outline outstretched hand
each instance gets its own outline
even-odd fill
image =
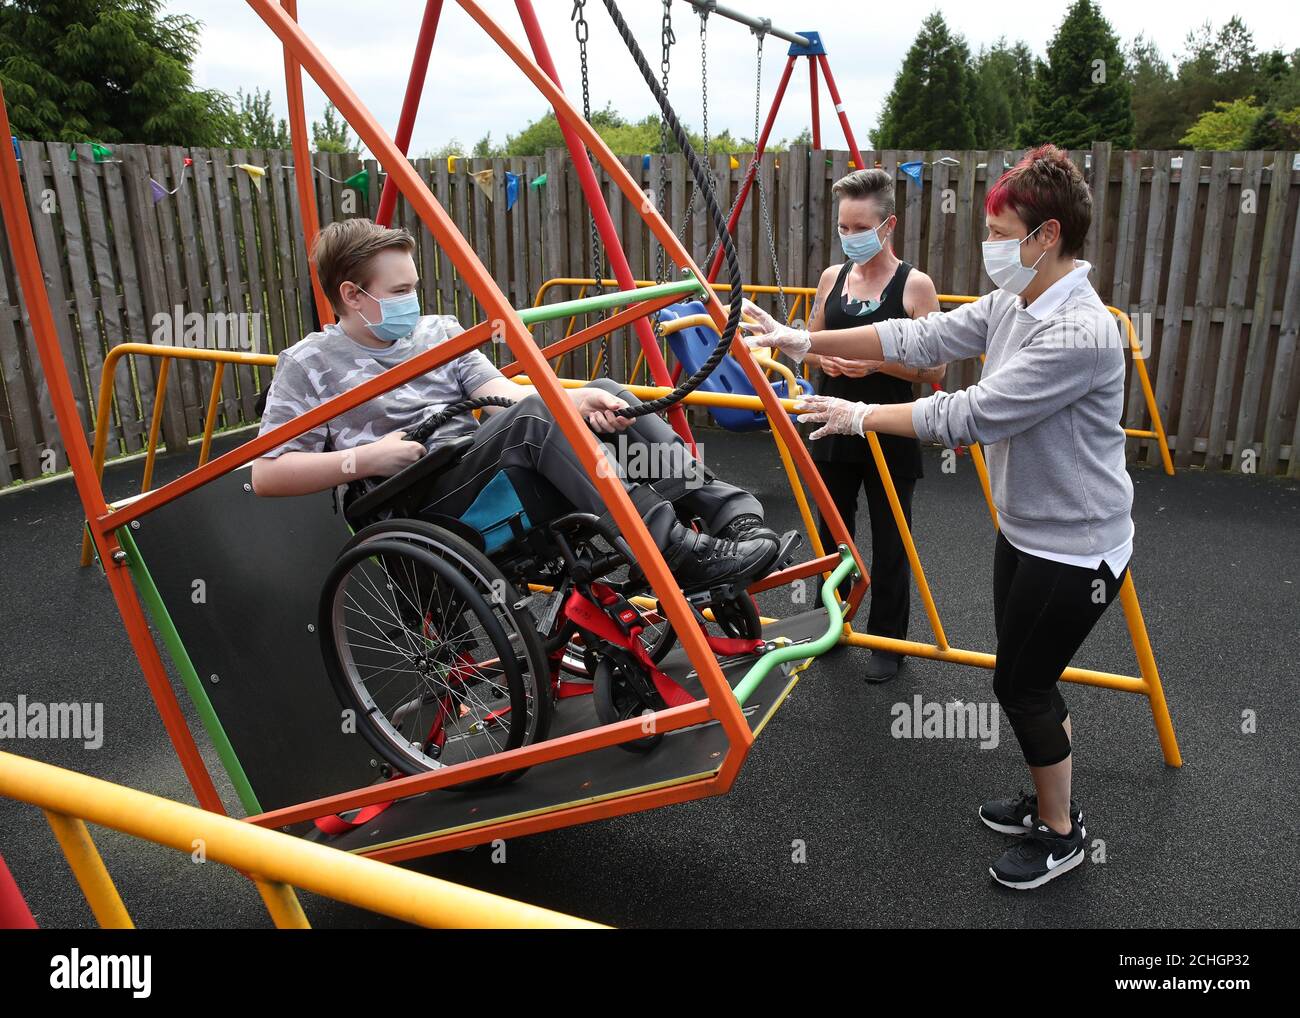
[[[806,395],[793,407],[799,416],[799,423],[823,423],[822,427],[809,436],[811,441],[830,435],[849,435],[864,436],[866,420],[878,404],[866,404],[823,395]]]
[[[798,363],[809,352],[811,345],[810,333],[805,330],[797,329],[779,323],[768,313],[746,298],[742,306],[743,318],[739,328],[746,333],[745,342],[752,348],[761,347],[779,349]]]

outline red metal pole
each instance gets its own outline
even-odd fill
[[[819,106],[819,86],[817,64],[813,58],[809,56],[809,78],[811,102],[811,121],[812,149],[821,149],[820,111]]]
[[[820,54],[817,58],[845,136],[849,151],[853,154],[858,169],[865,169],[863,158],[855,140],[836,85],[830,70],[825,54]]]
[[[443,5],[443,0],[427,0],[417,41],[407,88],[394,140],[395,145],[404,155],[408,153],[410,139],[424,84],[431,50]],[[389,174],[385,179],[375,222],[386,227],[389,223],[395,207],[398,191],[393,177]]]
[[[284,48],[284,61],[291,141],[294,157],[295,181],[303,223],[304,237],[317,314],[322,325],[333,323],[335,319],[332,308],[319,281],[314,263],[309,257],[320,229],[308,140],[300,65],[290,50]],[[281,0],[281,4],[289,17],[297,21],[297,0]]]
[[[621,289],[633,289],[634,278],[584,144],[565,119],[557,117],[564,139],[616,279]],[[562,86],[531,0],[516,0],[516,5],[537,64],[558,88]],[[634,326],[655,384],[661,386],[673,385],[650,322],[642,317]],[[679,403],[668,411],[668,421],[695,453],[696,446],[688,424],[683,405]]]
[[[797,57],[789,56],[760,136],[756,144],[756,150],[743,180],[739,196],[728,220],[727,231],[733,235],[743,209],[761,158],[766,146],[795,64]],[[720,270],[724,253],[723,248],[720,243],[707,277],[710,284],[715,281]]]
[[[38,927],[24,898],[2,856],[0,856],[0,929],[34,929]]]

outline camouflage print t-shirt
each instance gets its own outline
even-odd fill
[[[264,434],[302,413],[465,331],[454,316],[423,316],[410,335],[382,349],[365,347],[355,341],[335,323],[289,347],[279,356],[258,433]],[[386,434],[412,426],[430,414],[464,398],[489,380],[503,376],[489,359],[476,349],[326,422],[265,454],[270,459],[291,451],[317,452],[351,448],[375,441]],[[471,413],[449,419],[426,443],[429,448],[455,437],[471,433],[478,425]]]

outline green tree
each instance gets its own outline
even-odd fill
[[[271,108],[271,96],[269,91],[255,88],[251,94],[246,94],[239,88],[237,95],[238,108],[232,133],[228,141],[231,148],[273,149],[289,149],[291,142],[286,120],[281,118],[277,121]]]
[[[1228,102],[1220,101],[1215,104],[1215,109],[1201,114],[1192,127],[1180,140],[1180,144],[1198,149],[1219,150],[1239,150],[1245,148],[1245,142],[1263,110],[1253,102],[1253,96]]]
[[[872,143],[878,148],[922,149],[967,149],[975,147],[976,122],[972,112],[976,104],[976,81],[968,47],[963,37],[950,33],[942,14],[935,12],[926,18],[916,39],[907,54],[882,111],[879,128],[871,133]]]
[[[1004,37],[999,39],[990,49],[982,47],[974,62],[976,85],[976,148],[1010,148],[1016,145],[1020,126],[1028,119],[1030,89],[1034,72],[1033,56],[1027,45],[1021,42],[1009,47]]]
[[[640,155],[658,153],[661,145],[660,120],[656,114],[649,114],[638,121],[630,122],[607,104],[604,108],[593,111],[590,122],[600,137],[617,155]],[[517,134],[508,135],[503,146],[494,146],[489,135],[479,141],[472,154],[476,156],[539,156],[549,149],[564,147],[563,133],[553,111],[549,111],[527,125]],[[729,131],[710,137],[709,149],[712,154],[744,151],[744,144],[733,138]],[[688,130],[688,136],[697,153],[703,151],[702,136]],[[669,135],[669,151],[679,151],[676,141]]]
[[[474,144],[471,154],[474,158],[490,158],[502,156],[507,154],[503,147],[493,145],[491,139],[491,133],[490,131],[481,138]]]
[[[1239,147],[1250,150],[1285,150],[1294,151],[1300,148],[1300,105],[1287,110],[1280,110],[1270,105],[1262,109]]]
[[[423,157],[433,159],[445,159],[450,156],[462,156],[466,155],[464,146],[458,139],[453,137],[437,149],[426,151]]]
[[[1075,0],[1047,49],[1047,61],[1038,63],[1031,93],[1029,118],[1020,128],[1020,143],[1027,146],[1050,142],[1065,148],[1083,148],[1095,141],[1108,141],[1119,147],[1131,147],[1135,135],[1130,86],[1124,71],[1124,59],[1117,37],[1093,0]]]
[[[1265,105],[1272,105],[1280,109],[1289,109],[1300,105],[1300,48],[1288,55],[1276,49],[1264,55],[1260,60],[1255,93]]]
[[[79,142],[88,141],[196,146],[219,145],[230,135],[235,113],[227,94],[194,88],[191,64],[198,48],[200,22],[185,15],[161,15],[162,0],[8,0],[0,5],[0,75],[14,132],[25,138]]]
[[[1178,145],[1178,138],[1185,132],[1186,124],[1178,109],[1174,95],[1176,84],[1174,72],[1153,41],[1141,33],[1130,44],[1126,51],[1125,74],[1130,87],[1132,108],[1134,116],[1134,145],[1139,148],[1171,149]]]
[[[346,121],[331,103],[326,106],[322,121],[312,121],[313,147],[320,152],[343,153],[360,153],[359,142],[351,137]]]

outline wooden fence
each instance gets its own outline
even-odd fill
[[[1094,188],[1095,215],[1085,254],[1102,299],[1129,312],[1139,330],[1178,465],[1300,476],[1300,361],[1294,356],[1300,323],[1300,177],[1289,153],[1114,151],[1101,144],[1073,154]],[[105,351],[123,341],[185,341],[186,315],[247,316],[258,350],[278,352],[316,327],[290,153],[120,146],[102,163],[84,146],[22,142],[21,164],[29,209],[82,422],[89,433]],[[541,157],[413,163],[516,307],[530,305],[545,279],[592,273],[590,220],[566,152],[556,149]],[[988,181],[1019,152],[885,152],[863,153],[897,176],[897,254],[930,273],[941,293],[976,294],[992,289],[981,268],[982,204]],[[841,260],[830,185],[849,170],[847,152],[797,148],[765,156],[736,236],[747,283],[813,286],[825,266]],[[66,463],[5,243],[0,243],[0,484],[41,475]],[[374,213],[383,179],[374,162],[346,155],[313,156],[321,222]],[[700,204],[688,217],[691,183],[682,157],[668,159],[660,187],[658,158],[626,157],[623,162],[647,190],[654,189],[697,262],[703,264],[716,236]],[[417,235],[423,306],[477,322],[482,310],[403,199],[393,219]],[[145,441],[155,388],[154,363],[118,370],[108,447],[111,455],[137,451]],[[184,362],[171,372],[163,434],[170,449],[201,433],[211,366]],[[653,280],[661,271],[658,247],[630,204],[606,181],[606,196],[636,277]],[[267,382],[264,370],[242,367],[223,378],[219,423],[226,428],[255,420],[255,395]],[[735,170],[725,155],[713,158],[720,204],[731,207],[747,163]],[[623,378],[636,350],[624,334],[611,345],[611,373]],[[1147,427],[1147,412],[1131,373],[1126,425]],[[973,382],[979,365],[972,360],[949,369],[949,389]],[[921,186],[897,168],[909,161],[925,161]],[[517,203],[507,212],[506,172],[519,175]],[[362,168],[370,170],[364,194],[342,182]],[[567,322],[538,327],[539,338],[556,339]],[[586,356],[564,365],[569,372],[586,371]],[[491,169],[486,190],[469,174]],[[1134,458],[1152,460],[1155,452],[1135,445]],[[548,301],[575,296],[553,288]],[[238,166],[264,168],[260,178]]]

